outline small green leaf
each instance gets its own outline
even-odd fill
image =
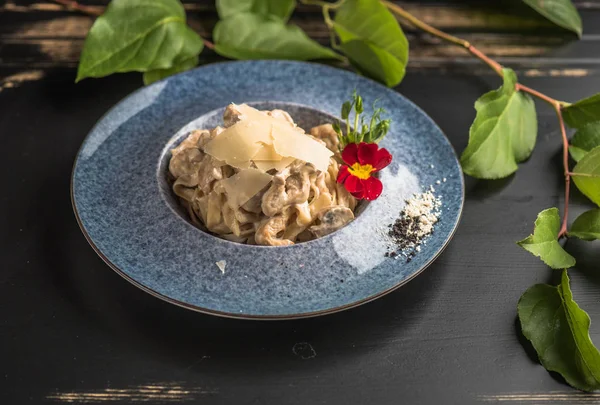
[[[408,61],[408,42],[400,26],[395,18],[379,0],[347,0],[336,12],[334,20],[334,28],[341,41],[340,48],[361,72],[391,87],[397,85],[403,79]]]
[[[570,127],[579,129],[586,125],[600,120],[600,93],[581,100],[567,106],[562,109],[564,120]]]
[[[575,184],[580,191],[596,204],[600,206],[600,147],[596,147],[586,154],[583,157],[574,168],[572,177]]]
[[[584,126],[575,133],[571,140],[569,150],[572,158],[576,161],[581,160],[585,154],[594,148],[600,145],[600,122],[594,122]]]
[[[341,128],[339,122],[338,123],[337,121],[332,124],[332,127],[334,130],[338,135],[339,137],[342,133]]]
[[[192,69],[198,65],[199,59],[198,55],[191,58],[169,69],[155,70],[149,71],[144,73],[143,78],[144,84],[148,85],[154,82],[175,74],[183,72]]]
[[[377,124],[373,130],[372,137],[372,142],[377,143],[379,143],[387,133],[389,129],[391,121],[389,120],[383,120]]]
[[[296,5],[296,0],[216,0],[216,6],[220,19],[225,19],[231,17],[236,14],[243,13],[248,13],[259,14],[265,16],[269,16],[280,19],[285,22],[288,20]]]
[[[242,13],[218,22],[214,29],[213,36],[215,43],[215,51],[223,56],[235,59],[282,59],[303,60],[335,58],[341,57],[331,49],[323,47],[311,39],[298,27],[294,25],[286,25],[281,21],[275,20],[255,14]]]
[[[577,10],[570,0],[523,0],[525,3],[552,22],[561,27],[576,33],[580,38],[582,34],[582,23],[581,18]]]
[[[470,129],[469,142],[461,157],[461,162],[464,172],[476,178],[495,179],[508,176],[517,170],[517,163],[526,160],[530,155],[535,145],[537,134],[537,119],[534,102],[529,95],[515,90],[517,78],[514,72],[509,69],[504,69],[504,83],[501,88],[485,94],[475,103],[476,117]]]
[[[557,208],[550,208],[539,213],[536,220],[533,234],[521,241],[517,242],[521,247],[538,257],[546,264],[553,269],[562,269],[571,267],[575,265],[575,259],[562,248],[558,242],[558,234],[561,226],[559,214]]]
[[[360,95],[356,95],[355,98],[355,109],[356,113],[360,115],[361,114],[364,112],[364,109],[362,97]]]
[[[347,101],[343,103],[341,110],[341,118],[344,120],[348,119],[348,118],[353,106],[351,102],[349,101]]]
[[[600,239],[600,209],[593,209],[583,213],[574,221],[568,234],[571,237],[576,237],[580,239],[588,241]]]
[[[600,354],[589,337],[590,318],[587,313],[580,308],[574,300],[570,289],[567,271],[563,269],[561,283],[558,287],[542,284],[535,285],[527,290],[520,299],[518,305],[518,315],[524,336],[531,342],[537,353],[541,364],[549,371],[555,371],[562,375],[571,386],[584,391],[591,391],[600,389]]]
[[[108,6],[105,13],[96,19],[85,40],[79,65],[76,82],[88,77],[101,77],[120,72],[136,71],[145,72],[156,70],[167,70],[184,63],[199,54],[203,48],[203,40],[187,26],[184,9],[178,0],[113,0]]]
[[[588,151],[585,150],[571,145],[570,147],[569,145],[569,153],[572,159],[576,161],[577,162],[583,158]]]

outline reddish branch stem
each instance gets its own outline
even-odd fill
[[[432,35],[466,49],[470,53],[485,63],[499,75],[503,77],[503,69],[502,65],[495,61],[465,40],[443,32],[432,26],[420,20],[408,12],[398,5],[385,0],[380,2],[398,16],[406,20],[418,28]],[[567,136],[561,108],[563,103],[527,86],[517,83],[516,90],[525,92],[550,104],[556,112],[559,122],[562,137],[563,149],[563,161],[565,180],[565,196],[564,209],[562,223],[559,233],[559,238],[566,236],[568,219],[571,174],[569,171],[569,157],[568,150],[569,142]]]
[[[563,118],[560,102],[556,102],[554,106],[559,122],[563,145],[563,162],[565,181],[565,196],[564,209],[562,223],[558,236],[559,239],[567,234],[569,204],[570,194],[570,185],[571,175],[568,164],[569,162],[569,156],[568,152],[569,142],[566,132],[565,124]]]

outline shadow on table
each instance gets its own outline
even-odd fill
[[[116,274],[98,258],[81,233],[76,223],[67,192],[71,166],[66,164],[54,168],[46,174],[49,178],[47,189],[38,190],[40,196],[52,194],[50,200],[38,197],[35,209],[42,214],[40,225],[43,229],[40,240],[46,267],[50,272],[39,276],[49,278],[56,291],[52,293],[69,308],[62,312],[72,313],[78,320],[78,333],[98,334],[97,329],[110,341],[146,352],[145,356],[157,357],[176,364],[180,370],[190,370],[212,357],[219,358],[221,367],[235,364],[237,369],[246,367],[255,368],[254,364],[239,359],[259,361],[261,365],[270,364],[272,373],[289,366],[289,362],[329,356],[342,351],[348,356],[366,354],[373,348],[415,337],[410,332],[412,325],[421,319],[436,291],[433,286],[444,277],[443,265],[435,264],[402,288],[373,302],[345,312],[317,318],[289,321],[252,321],[225,319],[193,312],[159,300],[131,285]],[[55,192],[58,178],[62,186],[60,194]],[[305,362],[299,367],[316,367]]]
[[[434,264],[422,274],[398,290],[373,302],[351,310],[322,317],[290,321],[251,321],[220,318],[190,311],[162,301],[143,292],[119,277],[105,265],[85,243],[83,236],[79,235],[81,249],[79,266],[69,265],[69,252],[60,253],[60,243],[56,239],[57,230],[50,225],[46,238],[55,286],[85,320],[108,327],[112,339],[120,339],[133,348],[146,351],[148,356],[159,356],[185,370],[192,369],[204,361],[213,357],[235,362],[237,368],[243,363],[254,369],[255,365],[239,359],[253,359],[263,365],[271,364],[271,371],[279,370],[289,361],[305,360],[321,356],[326,357],[341,351],[350,356],[367,353],[375,346],[380,347],[407,337],[412,324],[427,310],[429,299],[436,294],[431,285],[443,274],[442,266]],[[74,221],[70,221],[69,234],[79,233]]]

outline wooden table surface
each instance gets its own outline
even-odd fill
[[[552,110],[539,103],[540,125],[537,149],[516,175],[501,181],[467,180],[467,197],[462,222],[451,244],[433,266],[398,291],[357,309],[320,318],[280,322],[256,322],[221,319],[184,310],[146,295],[110,270],[87,244],[76,223],[69,198],[70,171],[77,149],[92,126],[114,104],[142,84],[140,74],[127,74],[73,84],[78,56],[91,19],[42,0],[0,1],[0,131],[2,186],[0,205],[0,404],[52,403],[172,403],[182,401],[197,404],[475,404],[479,403],[576,404],[600,403],[600,394],[584,394],[567,387],[559,377],[547,373],[538,363],[530,346],[524,341],[516,321],[516,303],[523,291],[534,283],[556,280],[540,261],[517,247],[514,242],[529,234],[538,211],[562,204],[562,179],[560,161],[560,136]],[[579,42],[513,2],[417,1],[400,3],[425,20],[470,40],[499,61],[515,68],[525,84],[568,102],[600,91],[600,1],[575,1],[584,20],[585,34]],[[464,52],[407,28],[412,50],[408,74],[397,90],[413,100],[437,121],[459,152],[465,148],[474,113],[473,102],[483,93],[499,85],[499,79]],[[575,299],[592,317],[591,337],[600,345],[600,250],[597,243],[569,241],[567,247],[581,259],[571,275]],[[208,37],[217,17],[210,1],[186,2],[190,24]],[[318,9],[301,6],[292,19],[318,41],[328,42]],[[573,198],[573,217],[588,206],[577,192]],[[216,54],[205,52],[203,62],[218,60]],[[87,1],[101,8],[104,1]]]

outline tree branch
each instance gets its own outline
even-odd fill
[[[499,76],[503,76],[502,65],[495,61],[475,47],[468,41],[443,32],[419,19],[408,12],[398,5],[385,0],[381,0],[381,3],[398,16],[408,21],[416,27],[434,36],[461,47],[485,63],[496,72]],[[558,101],[535,90],[521,84],[517,84],[517,89],[530,94],[553,105]]]
[[[466,49],[470,53],[485,63],[500,76],[503,76],[503,66],[491,58],[472,45],[467,41],[441,31],[434,27],[417,18],[399,6],[386,0],[381,0],[381,3],[398,16],[414,25],[416,27],[432,35]],[[565,180],[565,198],[563,216],[561,227],[559,233],[559,239],[567,234],[571,174],[569,170],[569,155],[568,153],[569,141],[567,136],[561,108],[570,104],[555,99],[524,85],[517,83],[516,90],[525,92],[550,104],[556,112],[559,122],[561,132],[563,147],[563,161]]]
[[[566,130],[560,103],[556,102],[554,106],[559,122],[563,145],[563,164],[565,180],[565,196],[563,216],[561,227],[558,236],[559,239],[567,234],[569,208],[570,192],[570,186],[571,174],[569,170],[569,155],[568,151],[569,145],[569,141],[566,132]]]

